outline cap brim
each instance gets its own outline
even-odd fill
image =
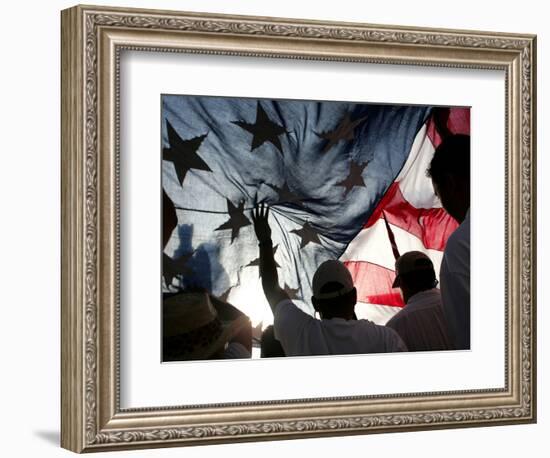
[[[345,288],[345,287],[337,291],[328,293],[322,293],[314,294],[314,297],[319,300],[332,299],[345,295],[351,292],[354,288],[353,284],[351,287]]]

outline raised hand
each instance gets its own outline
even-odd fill
[[[252,211],[252,218],[254,225],[254,229],[259,242],[260,243],[271,242],[271,230],[268,222],[269,208],[266,203],[259,203]]]
[[[271,230],[268,222],[269,208],[266,203],[260,203],[255,205],[252,211],[252,218],[256,235],[259,241],[260,263],[260,272],[263,290],[272,310],[275,310],[276,305],[283,300],[288,299],[288,294],[280,288],[278,280],[277,267],[274,256],[271,238]]]

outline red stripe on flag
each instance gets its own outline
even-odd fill
[[[391,287],[395,278],[395,272],[391,270],[375,264],[364,261],[346,261],[344,263],[352,275],[357,292],[357,301],[382,305],[404,307],[404,302],[398,290]]]
[[[422,209],[416,210],[420,213],[419,220],[419,226],[423,229],[422,240],[425,247],[431,249],[435,249],[440,251],[444,250],[447,240],[451,234],[455,231],[458,226],[457,221],[453,218],[442,208],[434,208],[430,209]]]
[[[398,182],[394,182],[383,197],[367,222],[365,227],[370,227],[380,218],[384,215],[388,223],[392,224],[420,238],[427,249],[432,249],[443,251],[447,239],[450,235],[458,226],[457,222],[441,208],[433,208],[427,209],[414,207],[404,198],[399,186]]]

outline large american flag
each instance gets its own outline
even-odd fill
[[[263,293],[259,276],[258,248],[249,213],[257,201],[267,202],[271,207],[270,222],[280,283],[299,307],[312,315],[311,280],[318,265],[327,259],[342,259],[352,273],[358,290],[357,316],[383,324],[403,306],[398,290],[392,288],[396,252],[421,250],[431,257],[438,272],[446,239],[456,227],[456,223],[442,208],[434,193],[426,171],[436,146],[448,133],[469,133],[469,109],[322,101],[307,101],[173,95],[164,95],[162,101],[162,186],[177,210],[178,225],[164,249],[163,292],[177,291],[188,286],[201,286],[228,301],[250,317],[254,325],[268,325],[274,320]]]

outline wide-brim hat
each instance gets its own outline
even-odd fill
[[[221,349],[250,323],[247,315],[242,315],[231,321],[225,323],[221,321],[208,293],[204,292],[197,293],[181,293],[163,300],[163,361],[172,361],[201,360],[208,359]]]

